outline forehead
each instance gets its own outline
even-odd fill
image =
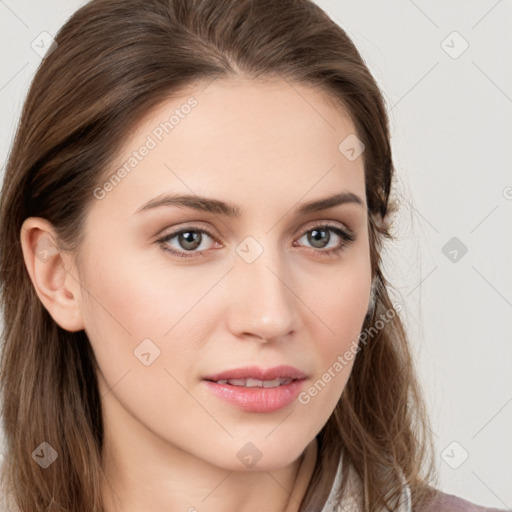
[[[350,161],[340,150],[340,144],[348,137],[355,136],[355,128],[348,114],[340,107],[336,108],[332,100],[321,90],[309,85],[292,83],[282,79],[256,81],[238,78],[199,84],[163,102],[135,126],[121,151],[105,176],[115,178],[106,198],[133,212],[145,201],[161,193],[174,190],[191,194],[236,196],[236,202],[249,203],[256,197],[280,198],[284,201],[296,201],[311,191],[312,197],[325,192],[348,190],[364,197],[364,166],[362,157]]]

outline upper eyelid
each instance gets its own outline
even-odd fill
[[[156,238],[160,239],[178,235],[178,234],[189,231],[196,231],[203,232],[214,238],[220,238],[220,236],[216,234],[216,230],[197,225],[191,224],[185,224],[184,227],[172,228],[162,230],[156,237]]]
[[[324,226],[331,227],[335,227],[347,232],[351,234],[354,233],[354,230],[350,228],[347,224],[340,221],[335,221],[330,220],[326,221],[311,221],[310,223],[306,223],[303,228],[300,229],[302,234],[316,227]]]
[[[326,220],[317,220],[315,221],[310,221],[297,231],[295,236],[302,236],[307,232],[317,227],[324,226],[331,227],[335,227],[343,230],[350,234],[354,234],[354,230],[344,223],[340,221]],[[192,222],[188,224],[184,222],[184,226],[181,228],[170,229],[170,231],[163,230],[161,235],[156,235],[160,238],[176,235],[188,231],[197,231],[204,232],[210,236],[218,238],[221,238],[215,229],[211,229],[200,225],[197,225]]]

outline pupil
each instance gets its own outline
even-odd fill
[[[313,229],[308,236],[309,241],[314,247],[318,247],[320,248],[324,246],[328,243],[330,239],[330,235],[329,231],[324,229],[319,230],[317,229]],[[322,238],[326,240],[322,241]]]
[[[201,241],[201,234],[196,232],[185,232],[180,234],[180,244],[183,248],[188,250],[192,250],[196,248],[200,245]]]

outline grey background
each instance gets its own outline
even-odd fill
[[[437,1],[403,0],[316,1],[349,33],[384,92],[391,118],[392,142],[398,179],[396,193],[402,208],[394,230],[398,240],[387,248],[384,257],[386,274],[394,287],[395,298],[405,305],[403,314],[430,411],[442,490],[486,506],[512,508],[512,379],[510,369],[512,358],[512,239],[511,235],[512,201],[511,145],[512,125],[512,70],[509,63],[512,44],[512,4],[510,0]],[[2,172],[27,88],[41,59],[30,45],[44,30],[54,35],[70,14],[85,2],[73,0],[59,1],[0,0],[0,49],[2,72],[0,79],[0,103],[3,111],[0,141]],[[468,249],[462,256],[461,243]]]

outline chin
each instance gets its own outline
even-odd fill
[[[231,440],[231,446],[219,448],[219,453],[235,453],[235,457],[217,457],[213,456],[211,462],[216,465],[226,470],[240,472],[269,471],[275,471],[284,468],[297,460],[302,454],[312,439],[297,440],[293,444],[288,439],[288,443],[277,437],[273,440],[266,439],[259,442],[252,442],[248,440],[243,442]]]

